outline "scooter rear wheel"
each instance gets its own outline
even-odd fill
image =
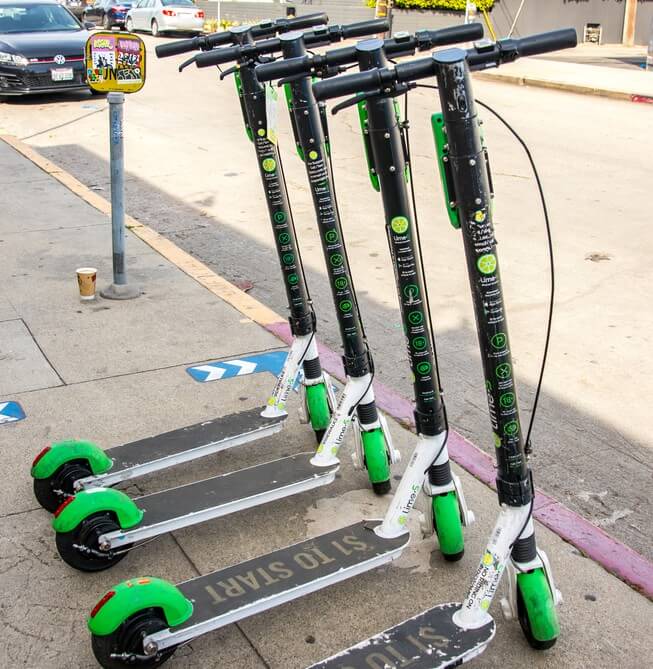
[[[78,460],[68,462],[63,465],[53,474],[50,477],[42,479],[33,478],[33,488],[36,499],[42,507],[51,513],[55,512],[65,499],[75,493],[74,482],[80,479],[92,475],[90,468],[85,460]]]
[[[123,669],[127,667],[136,667],[146,669],[158,667],[171,657],[178,646],[174,646],[165,649],[152,656],[145,656],[142,642],[144,637],[168,627],[164,619],[162,611],[156,608],[149,608],[138,612],[127,619],[111,634],[104,636],[92,635],[92,650],[100,665],[106,669]]]

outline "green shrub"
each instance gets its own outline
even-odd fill
[[[394,7],[401,9],[438,9],[454,11],[465,11],[466,5],[466,0],[394,0]],[[494,0],[474,0],[478,10],[490,10],[494,4]],[[376,0],[366,0],[366,5],[372,8],[376,6]]]

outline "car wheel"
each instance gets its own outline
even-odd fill
[[[126,21],[126,30],[129,32],[133,32],[133,21],[131,17],[128,17]]]
[[[152,36],[157,37],[160,33],[158,24],[156,20],[157,19],[153,19],[151,25],[151,32]]]
[[[111,29],[111,23],[109,18],[107,14],[106,13],[103,17],[102,24],[103,28],[107,30]]]

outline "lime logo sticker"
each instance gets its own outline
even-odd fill
[[[496,349],[501,349],[505,347],[507,339],[505,333],[499,332],[494,335],[491,339],[491,345]]]
[[[291,253],[287,253],[282,256],[282,260],[285,265],[289,265],[293,264],[294,260],[294,255]]]
[[[338,235],[336,231],[334,230],[330,230],[326,232],[325,237],[326,241],[330,243],[335,243],[338,239]]]
[[[515,397],[514,393],[509,392],[501,395],[499,399],[499,402],[502,408],[509,408],[513,406],[515,402]]]
[[[276,161],[272,158],[267,158],[262,161],[262,166],[264,171],[269,173],[273,172],[276,168]]]
[[[487,611],[489,608],[491,603],[489,599],[485,599],[481,601],[480,606],[483,610]]]
[[[486,215],[484,211],[481,210],[477,210],[474,214],[474,219],[477,223],[481,223],[486,220]]]
[[[318,154],[315,150],[311,150],[308,155],[311,160],[315,160],[318,158]]]
[[[408,218],[401,216],[396,216],[391,221],[391,227],[394,232],[398,234],[404,234],[408,229],[409,225]]]
[[[417,365],[417,370],[419,374],[425,375],[427,374],[431,371],[431,367],[430,363],[426,362],[422,362]]]
[[[330,264],[334,267],[338,267],[342,265],[343,263],[343,256],[340,254],[333,254],[330,258]]]
[[[511,368],[510,364],[506,363],[501,363],[503,364],[498,365],[495,371],[496,376],[500,379],[506,379],[510,377],[511,373]]]
[[[501,439],[497,433],[493,433],[494,443],[494,444],[496,448],[500,448],[501,446]]]
[[[278,239],[281,244],[287,244],[290,240],[290,235],[287,233],[283,233],[279,234]]]
[[[334,283],[335,287],[339,290],[344,290],[348,285],[347,279],[343,277],[340,277],[336,279]]]
[[[345,300],[341,302],[340,301],[339,306],[340,310],[344,312],[350,312],[352,309],[352,302],[348,300]]]
[[[497,267],[497,260],[495,254],[486,254],[477,259],[477,267],[480,272],[485,275],[491,274],[495,272]]]
[[[295,285],[297,284],[299,280],[298,275],[293,273],[288,276],[288,283],[291,285]]]
[[[427,345],[427,342],[425,337],[415,337],[417,338],[413,339],[412,344],[414,349],[419,351],[425,349]]]
[[[398,524],[402,526],[406,524],[407,520],[407,517],[404,515],[400,515],[397,521],[398,523]]]
[[[263,137],[266,135],[266,130],[262,128],[259,128],[257,132],[258,136]]]
[[[273,217],[275,222],[278,223],[284,223],[286,220],[286,215],[283,211],[279,211],[275,213]]]
[[[504,427],[504,434],[511,436],[515,436],[519,430],[519,426],[518,422],[513,420],[507,423]]]
[[[417,285],[413,284],[409,284],[403,288],[403,292],[406,297],[412,302],[419,296],[419,289]]]
[[[409,322],[413,325],[418,325],[422,323],[423,319],[423,314],[419,311],[414,311],[409,313],[408,318]]]

